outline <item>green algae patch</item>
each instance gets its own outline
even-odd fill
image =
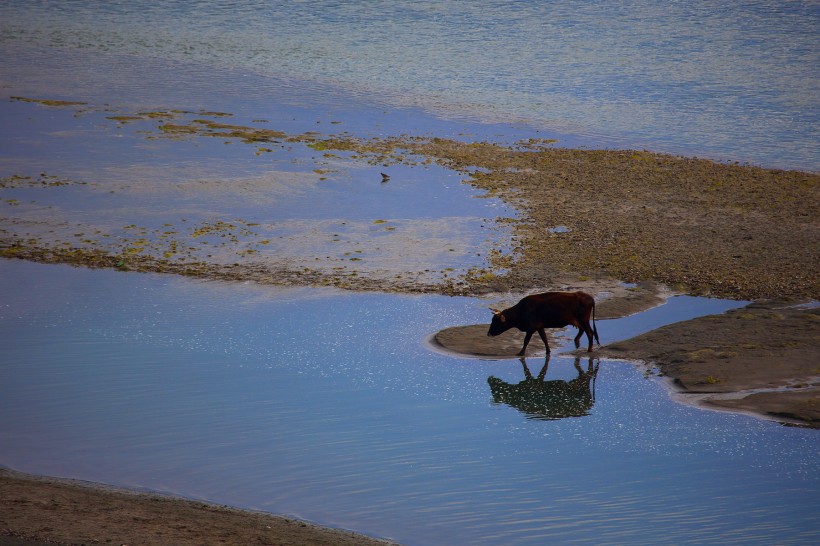
[[[246,143],[265,142],[269,142],[285,138],[287,134],[281,131],[266,129],[261,129],[238,125],[220,123],[207,120],[196,119],[191,122],[203,128],[199,132],[204,136],[228,138],[236,138]]]
[[[84,102],[60,100],[46,99],[39,99],[17,96],[13,96],[9,98],[12,100],[39,104],[44,106],[57,107],[66,107],[83,106],[88,104]]]
[[[176,119],[179,115],[187,113],[182,111],[151,111],[149,112],[141,112],[136,115],[143,119]]]
[[[199,132],[196,127],[193,127],[189,125],[185,125],[175,124],[167,123],[169,124],[163,124],[158,127],[160,131],[165,134],[173,136],[188,135],[194,135]]]
[[[36,176],[20,175],[13,175],[6,177],[0,178],[0,189],[9,188],[24,188],[47,187],[55,187],[77,185],[89,185],[84,181],[79,181],[48,174],[44,172]]]
[[[194,136],[215,137],[229,139],[237,139],[244,143],[267,143],[279,141],[287,137],[287,134],[281,131],[228,124],[202,119],[195,119],[186,124],[176,123],[165,123],[158,126],[162,134],[172,136]],[[273,151],[268,148],[263,151]]]
[[[197,113],[202,116],[213,117],[232,117],[233,115],[234,114],[224,112],[212,111],[201,111]]]
[[[115,115],[113,116],[106,116],[106,119],[113,120],[111,121],[116,121],[122,124],[143,120],[144,118],[140,116],[126,115]]]

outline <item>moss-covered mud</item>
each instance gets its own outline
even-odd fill
[[[610,278],[628,282],[655,281],[692,294],[741,299],[817,299],[820,288],[818,268],[820,230],[818,189],[820,178],[817,174],[721,164],[706,160],[674,157],[646,152],[556,149],[541,141],[525,141],[513,146],[408,136],[363,140],[350,135],[286,134],[280,131],[202,119],[171,123],[167,120],[195,116],[226,117],[227,113],[169,110],[108,117],[156,123],[153,130],[143,131],[146,138],[183,137],[216,137],[248,143],[301,143],[320,151],[348,153],[347,160],[364,160],[376,165],[437,163],[465,175],[469,183],[513,205],[521,213],[521,218],[497,218],[514,229],[514,253],[489,253],[487,267],[463,278],[463,285],[455,290],[449,282],[429,290],[473,294],[491,291],[521,291],[554,284],[556,279]],[[32,177],[16,174],[3,180],[3,187]],[[72,105],[78,103],[17,98],[46,105]],[[400,282],[389,289],[403,290]]]
[[[449,222],[420,224],[411,238],[400,239],[404,227],[378,218],[362,223],[357,232],[344,225],[302,230],[290,247],[271,244],[283,226],[262,226],[248,218],[229,217],[192,223],[181,217],[164,218],[161,224],[102,226],[50,222],[37,203],[24,203],[8,193],[15,189],[36,187],[41,191],[104,191],[100,185],[54,174],[13,173],[0,180],[0,201],[10,210],[30,209],[0,224],[0,256],[38,261],[277,284],[330,285],[348,289],[471,295],[508,294],[511,302],[524,293],[552,289],[582,289],[599,295],[601,316],[623,316],[660,303],[664,290],[742,300],[789,302],[817,300],[820,293],[820,201],[818,194],[820,175],[729,164],[636,151],[573,150],[557,148],[550,141],[530,140],[511,145],[413,136],[362,139],[350,134],[286,133],[259,119],[249,124],[224,122],[230,113],[171,110],[128,112],[100,107],[108,123],[134,131],[148,142],[159,139],[215,139],[250,146],[259,158],[300,147],[314,154],[313,181],[351,165],[371,165],[380,168],[437,165],[457,174],[487,196],[503,200],[519,213],[514,217],[496,217],[493,228],[509,230],[513,240],[483,253],[480,267],[463,263],[464,253],[447,244],[435,249],[435,267],[400,261],[429,247]],[[783,387],[814,374],[806,362],[819,361],[817,343],[784,350],[783,333],[802,328],[809,339],[817,340],[818,325],[803,312],[781,312],[775,326],[756,330],[754,341],[741,341],[752,324],[765,324],[772,319],[698,319],[696,334],[666,328],[653,333],[653,349],[619,344],[618,356],[650,360],[690,391],[703,388],[686,375],[693,368],[700,379],[711,377],[716,385],[734,389],[728,369],[739,376],[772,372],[770,383]],[[15,97],[45,108],[73,109],[84,116],[95,109],[87,104]],[[321,255],[295,260],[293,248],[309,248],[323,244]],[[362,243],[364,231],[378,230],[379,241],[393,240],[392,246]],[[738,344],[716,349],[712,328]],[[675,350],[699,355],[683,367]],[[203,189],[197,185],[177,189],[193,194]],[[338,234],[341,229],[350,230],[346,241]],[[808,403],[817,404],[816,393]]]
[[[556,149],[518,150],[485,144],[474,145],[433,140],[413,147],[414,152],[430,154],[460,169],[483,168],[472,172],[472,183],[508,200],[524,213],[515,226],[519,242],[514,268],[504,281],[511,286],[521,286],[544,275],[545,264],[557,271],[586,275],[604,275],[630,282],[653,280],[695,294],[744,299],[773,298],[816,298],[818,294],[818,211],[818,175],[720,164],[709,161],[630,151],[592,151]]]

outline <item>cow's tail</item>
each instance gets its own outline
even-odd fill
[[[595,314],[595,308],[596,306],[594,301],[593,300],[592,309],[592,318],[593,332],[595,339],[597,342],[600,347],[601,343],[598,334],[596,325]]]

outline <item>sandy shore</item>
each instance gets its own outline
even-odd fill
[[[152,255],[140,232],[116,251],[91,242],[81,245],[57,228],[47,239],[17,237],[12,224],[0,231],[0,257],[264,283],[335,286],[346,289],[494,296],[514,303],[524,293],[557,289],[584,289],[601,299],[599,318],[622,316],[659,304],[667,291],[756,301],[750,308],[669,326],[600,350],[600,356],[638,360],[658,369],[694,401],[817,427],[820,404],[820,323],[817,309],[792,308],[796,302],[817,300],[820,293],[820,210],[819,175],[735,165],[635,151],[583,151],[552,148],[550,143],[529,140],[510,147],[433,138],[401,137],[361,141],[350,136],[265,134],[249,127],[211,123],[176,124],[156,115],[160,136],[178,138],[216,137],[258,145],[276,139],[305,143],[321,151],[343,151],[380,165],[437,163],[463,174],[469,183],[514,206],[521,216],[496,220],[511,227],[514,237],[514,253],[492,252],[485,268],[475,268],[463,275],[389,275],[364,268],[339,272],[318,268],[290,268],[286,255],[279,261],[256,262],[252,256],[230,266],[175,254],[172,260],[160,249]],[[34,478],[4,471],[0,473],[0,534],[60,543],[200,544],[207,543],[322,544],[382,544],[376,541],[291,520],[198,503],[130,493],[69,482]],[[517,340],[498,339],[503,346],[489,346],[480,328],[451,330],[443,343],[459,353],[503,356],[520,345]],[[52,182],[17,176],[3,179],[0,189],[28,184],[48,185]]]
[[[341,530],[326,528],[290,518],[157,495],[139,493],[76,481],[39,477],[0,469],[0,545],[79,544],[94,544],[98,543],[142,545],[263,544],[269,545],[318,546],[344,545],[383,546],[393,543]]]

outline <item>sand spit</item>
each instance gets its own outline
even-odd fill
[[[495,219],[513,229],[513,252],[489,251],[486,266],[461,275],[427,275],[420,285],[412,274],[393,277],[348,269],[340,275],[321,267],[301,267],[297,275],[274,276],[267,282],[334,285],[355,290],[373,290],[382,282],[385,290],[473,295],[494,291],[523,292],[567,282],[606,278],[629,282],[653,281],[690,294],[749,300],[769,299],[784,300],[817,299],[819,294],[820,230],[819,174],[734,165],[635,151],[574,150],[554,148],[552,143],[532,139],[513,146],[435,138],[403,136],[361,140],[349,134],[324,135],[313,132],[290,136],[275,130],[222,122],[230,114],[171,110],[115,116],[122,124],[134,119],[153,125],[153,130],[140,132],[148,139],[180,139],[213,138],[244,143],[261,149],[283,143],[304,145],[338,161],[382,166],[438,164],[464,175],[468,183],[514,206],[521,217]],[[7,226],[0,233],[0,255],[45,261],[260,281],[259,266],[286,272],[289,256],[281,256],[279,262],[255,260],[254,252],[239,253],[229,275],[199,255],[185,255],[186,239],[152,255],[145,227],[127,226],[136,229],[131,238],[121,237],[118,249],[87,235],[80,245],[65,233],[24,239]],[[239,219],[233,224],[208,226],[210,235],[219,234],[241,246],[253,223]],[[42,185],[59,177],[33,181],[30,175],[13,175],[2,180],[1,189],[28,182]],[[17,98],[52,106],[51,101]],[[196,229],[188,234],[189,239],[203,236]]]

